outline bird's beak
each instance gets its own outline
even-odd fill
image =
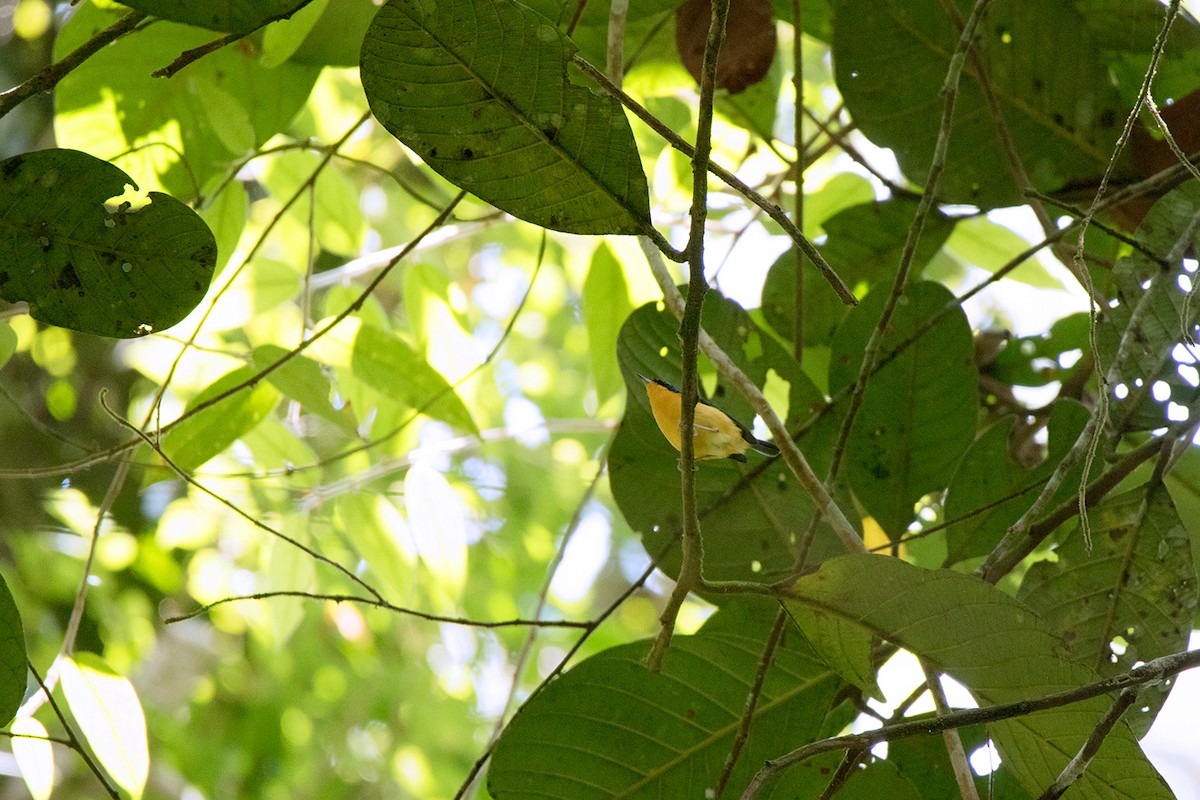
[[[652,382],[652,379],[649,378],[639,373],[637,374],[644,384],[648,384]]]

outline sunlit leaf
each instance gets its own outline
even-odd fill
[[[589,350],[598,399],[602,401],[621,389],[622,381],[615,356],[619,329],[632,310],[624,269],[607,245],[602,244],[594,251],[583,289],[583,315],[588,332]]]
[[[123,790],[136,800],[142,797],[149,771],[149,761],[145,717],[136,692],[129,681],[116,673],[99,657],[89,653],[77,653],[75,657],[62,660],[61,683],[70,711],[100,765]]]
[[[1032,610],[995,587],[973,577],[948,570],[923,570],[891,557],[856,554],[826,561],[816,572],[798,580],[783,603],[815,606],[919,655],[966,686],[982,704],[1001,704],[1053,694],[1096,681],[1096,672],[1060,656],[1051,630]],[[1003,759],[1027,790],[1038,794],[1055,780],[1110,706],[1110,698],[1098,697],[1060,708],[1017,717],[989,726]],[[1106,738],[1085,773],[1070,790],[1081,798],[1117,798],[1126,796],[1124,788],[1137,780],[1139,798],[1171,798],[1170,790],[1138,746],[1128,726],[1118,725]]]
[[[175,464],[186,471],[193,470],[223,451],[241,436],[262,421],[275,408],[280,398],[279,392],[267,382],[260,382],[250,387],[246,387],[198,413],[180,421],[162,437],[162,450]],[[193,408],[253,378],[257,373],[252,367],[243,367],[223,376],[194,398],[187,407]]]
[[[337,498],[335,502],[334,524],[348,540],[357,556],[365,562],[369,570],[370,581],[385,598],[397,601],[410,591],[416,580],[417,559],[408,525],[395,506],[385,497],[363,493],[355,493]]]
[[[557,230],[586,234],[646,232],[650,223],[646,183],[628,122],[617,100],[573,84],[567,78],[566,65],[575,48],[548,19],[511,0],[391,0],[380,9],[363,42],[361,79],[373,112],[383,125],[448,180],[518,218]]]
[[[22,717],[13,721],[9,728],[12,733],[21,735],[12,737],[11,742],[12,751],[18,767],[33,800],[50,800],[55,781],[55,770],[52,744],[44,738],[48,735],[44,726],[37,720],[31,717]]]
[[[187,206],[166,195],[151,191],[148,204],[137,209],[105,203],[123,194],[131,179],[115,166],[78,151],[46,150],[15,156],[0,163],[0,264],[0,295],[9,302],[28,301],[31,316],[46,323],[111,337],[131,338],[168,328],[181,320],[198,304],[207,290],[217,258],[216,243],[205,222]]]
[[[1198,601],[1196,574],[1187,533],[1165,488],[1138,488],[1107,499],[1089,512],[1092,527],[1090,552],[1078,525],[1053,549],[1057,559],[1036,562],[1024,577],[1018,597],[1039,612],[1058,634],[1063,651],[1105,676],[1127,671],[1136,665],[1187,648]],[[1141,693],[1138,706],[1124,717],[1139,736],[1146,734],[1176,681],[1168,679]]]
[[[453,488],[441,473],[422,462],[418,462],[409,469],[404,481],[405,503],[409,525],[419,557],[434,579],[434,595],[446,602],[452,602],[459,598],[466,580],[467,552],[466,509]]]

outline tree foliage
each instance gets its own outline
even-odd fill
[[[0,44],[0,208],[1,524],[0,713],[30,796],[309,798],[970,797],[969,784],[988,797],[1172,798],[1140,745],[1181,671],[1200,663],[1185,647],[1197,618],[1200,499],[1197,271],[1200,23],[1157,0],[818,0],[605,4],[550,0],[288,0],[218,3],[21,0]],[[639,374],[681,386],[684,420],[697,397],[774,437],[781,457],[694,462],[663,439]],[[925,674],[898,690],[879,671],[905,651]],[[950,708],[939,676],[964,685],[979,709]],[[999,768],[976,776],[964,756],[986,747]]]

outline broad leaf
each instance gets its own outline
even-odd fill
[[[9,302],[28,301],[32,317],[47,323],[99,335],[128,338],[159,331],[177,323],[199,303],[209,286],[217,256],[215,239],[204,221],[185,204],[158,192],[149,193],[149,204],[137,209],[105,202],[123,194],[131,179],[117,167],[74,150],[45,150],[12,157],[0,163],[0,265],[0,295]]]
[[[1158,200],[1138,229],[1137,238],[1147,253],[1140,248],[1118,262],[1113,271],[1117,284],[1117,304],[1107,311],[1099,331],[1100,343],[1099,363],[1104,371],[1115,370],[1120,384],[1113,388],[1115,399],[1108,418],[1119,431],[1155,429],[1182,416],[1170,407],[1174,404],[1192,415],[1200,406],[1200,389],[1181,375],[1174,357],[1176,347],[1195,340],[1200,330],[1200,304],[1191,293],[1195,273],[1188,271],[1183,259],[1200,244],[1200,186],[1191,181]]]
[[[601,244],[594,252],[583,288],[582,309],[588,333],[589,352],[598,399],[603,401],[622,389],[622,379],[615,356],[620,328],[633,309],[629,297],[628,284],[621,264],[606,244]]]
[[[1041,614],[1058,634],[1063,651],[1105,676],[1125,671],[1141,663],[1186,649],[1198,600],[1196,574],[1187,533],[1165,487],[1138,488],[1108,499],[1090,512],[1092,545],[1090,552],[1077,526],[1053,549],[1057,559],[1038,561],[1024,577],[1018,596]],[[1175,682],[1170,679],[1148,688],[1126,718],[1139,737],[1147,732]]]
[[[251,32],[271,20],[288,16],[307,4],[310,0],[229,0],[212,3],[196,3],[189,0],[130,0],[124,5],[164,19],[219,31],[243,34]]]
[[[0,724],[6,724],[12,720],[24,697],[27,677],[25,639],[19,612],[6,582],[0,577]]]
[[[964,455],[950,483],[944,506],[948,527],[946,534],[949,563],[985,555],[998,543],[1009,525],[1015,522],[1034,501],[1059,461],[1074,444],[1087,421],[1088,411],[1072,400],[1061,400],[1055,403],[1048,424],[1048,445],[1045,460],[1030,470],[1011,459],[1009,442],[1016,420],[1010,418],[995,424],[982,433]],[[1081,463],[1068,473],[1054,497],[1056,502],[1064,501],[1078,491],[1082,468]]]
[[[33,800],[49,800],[54,787],[55,771],[53,745],[45,738],[49,735],[41,722],[31,717],[22,717],[13,721],[9,729],[14,735],[11,739],[12,752],[23,779]]]
[[[925,658],[937,671],[947,673],[965,685],[982,704],[1000,704],[1041,697],[1096,681],[1097,673],[1058,654],[1056,638],[1032,610],[995,587],[973,577],[947,570],[923,570],[896,559],[878,555],[853,555],[826,561],[816,572],[797,581],[783,605],[813,606]],[[1039,793],[1052,783],[1081,746],[1110,705],[1110,698],[1100,697],[1063,707],[1018,717],[989,726],[1004,761],[1028,791]],[[1126,786],[1136,786],[1139,799],[1172,798],[1171,792],[1141,751],[1128,727],[1119,724],[1106,738],[1086,772],[1070,790],[1079,798],[1128,798]]]
[[[162,450],[179,468],[190,472],[220,453],[266,418],[281,399],[279,392],[267,382],[261,382],[251,387],[247,387],[203,410],[182,420],[168,431],[162,439]],[[252,367],[243,367],[227,374],[210,385],[189,403],[188,408],[193,408],[253,378],[257,373]]]
[[[142,708],[132,684],[116,673],[99,657],[89,653],[79,653],[73,658],[62,661],[61,682],[68,706],[90,748],[101,766],[123,790],[136,800],[141,798],[148,777],[149,761],[145,719]]]
[[[590,234],[646,232],[649,225],[649,199],[633,135],[616,99],[570,83],[566,67],[575,47],[547,18],[511,0],[391,0],[379,10],[363,41],[361,77],[371,108],[383,126],[451,182],[516,217],[554,230]]]
[[[496,748],[489,773],[488,791],[498,800],[533,798],[580,800],[620,798],[702,798],[715,784],[734,739],[772,617],[770,605],[741,601],[718,613],[695,636],[675,636],[659,674],[649,672],[642,662],[649,648],[645,641],[611,648],[577,665],[526,704],[505,731]],[[735,797],[764,760],[817,737],[839,682],[814,657],[798,636],[786,634],[766,674],[749,737],[723,797]]]
[[[846,475],[855,493],[892,540],[900,537],[914,517],[916,503],[923,495],[946,487],[960,458],[974,438],[977,406],[977,377],[970,326],[961,308],[955,307],[925,332],[926,323],[954,304],[954,296],[942,285],[918,281],[908,287],[891,320],[882,342],[881,365],[869,381],[847,445]],[[850,385],[858,376],[865,348],[880,318],[889,292],[882,288],[869,294],[850,314],[834,336],[829,385],[834,392]],[[898,349],[916,335],[911,345]]]
[[[1072,3],[1047,3],[1036,0],[998,0],[989,6],[974,43],[1028,176],[1037,190],[1049,191],[1102,172],[1127,113],[1081,15]],[[832,50],[838,87],[855,122],[873,143],[893,149],[906,176],[919,183],[926,179],[938,133],[943,106],[940,94],[959,33],[959,23],[939,0],[835,0]],[[940,199],[991,208],[1021,202],[975,76],[975,62],[968,59],[958,91],[952,138],[946,168],[937,189]],[[951,5],[956,17],[966,19],[971,4],[958,0]]]

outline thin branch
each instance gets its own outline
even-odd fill
[[[97,33],[61,60],[48,66],[22,83],[0,94],[0,118],[2,118],[27,99],[41,93],[51,91],[68,74],[106,46],[133,31],[147,16],[140,12],[130,12],[109,27]]]
[[[845,549],[852,553],[866,552],[861,538],[814,472],[787,429],[756,386],[706,332],[701,329],[699,346],[724,379],[744,397],[771,432],[775,443],[781,449],[781,458],[812,498],[818,511],[830,525]],[[643,245],[642,249],[663,294],[666,306],[678,319],[683,315],[683,301],[664,263],[656,251]]]
[[[957,783],[962,800],[979,800],[974,781],[974,777],[958,729],[953,728],[942,731],[946,751]],[[943,717],[952,712],[947,700],[936,668],[927,659],[920,659],[920,664],[938,716]]]
[[[643,586],[675,543],[671,541],[664,547],[635,581],[611,603],[606,608],[592,623],[548,675],[542,680],[525,701],[526,705],[542,692],[547,686],[565,670],[566,666],[583,645],[605,620],[610,616],[636,591]],[[474,763],[454,796],[453,800],[463,800],[494,751],[499,738],[495,736],[479,757]]]
[[[820,800],[829,800],[840,790],[855,772],[859,764],[868,752],[867,748],[848,748],[841,762],[820,796]]]
[[[835,446],[828,479],[831,484],[837,477],[851,429],[861,407],[867,384],[867,378],[874,370],[890,320],[906,286],[926,219],[933,210],[938,182],[945,167],[959,85],[965,61],[977,27],[990,0],[976,0],[951,57],[942,90],[944,101],[942,117],[927,179],[915,215],[909,228],[891,291],[880,318],[866,346],[857,381]]]
[[[587,629],[591,627],[591,622],[563,620],[515,619],[496,621],[480,621],[459,617],[439,615],[394,605],[382,599],[334,593],[323,593],[293,590],[277,590],[248,594],[224,597],[185,614],[164,618],[164,624],[174,624],[207,614],[214,608],[231,603],[249,600],[259,600],[284,597],[363,604],[388,611],[429,621],[468,627],[490,629],[510,627],[555,628],[575,628]]]
[[[1105,715],[1096,726],[1077,754],[1066,766],[1052,785],[1040,796],[1039,800],[1057,800],[1077,779],[1081,777],[1098,751],[1103,742],[1124,713],[1134,702],[1137,698],[1139,687],[1131,686],[1122,690]]]
[[[703,301],[708,288],[704,267],[704,236],[707,217],[708,179],[717,60],[724,37],[730,0],[712,0],[710,24],[702,63],[697,138],[692,160],[693,182],[689,239],[686,249],[689,267],[688,291],[679,330],[682,358],[682,404],[679,422],[683,537],[681,567],[669,599],[659,618],[661,627],[647,658],[647,667],[655,673],[659,670],[674,630],[677,616],[689,592],[699,587],[703,580],[702,572],[703,552],[695,492],[694,424],[699,384],[697,366]]]
[[[231,33],[198,47],[186,51],[179,56],[170,64],[152,73],[152,77],[170,78],[187,66],[205,56],[235,42],[252,35],[261,29],[274,22],[288,19],[300,9],[302,5],[264,19],[252,29],[238,33]]]
[[[777,204],[772,203],[731,173],[710,160],[707,167],[716,177],[764,211],[771,219],[775,221],[822,273],[843,302],[848,305],[857,305],[857,299],[816,247],[807,239],[796,225]],[[571,59],[574,64],[616,98],[672,146],[689,157],[694,156],[694,148],[584,59],[576,55]]]
[[[801,0],[791,0],[793,35],[793,69],[792,82],[795,99],[793,114],[794,137],[797,148],[796,160],[793,166],[795,178],[794,222],[800,231],[804,229],[804,211],[805,173],[807,162],[805,149],[802,145],[802,125],[805,114],[804,91],[802,8]],[[805,321],[804,309],[805,301],[805,255],[800,249],[794,249],[793,336],[793,354],[798,366],[803,362]]]
[[[722,796],[748,738],[765,679],[787,623],[789,614],[780,606],[761,654],[753,682],[747,695],[745,706],[730,751],[727,756],[712,797]]]
[[[982,708],[958,710],[947,715],[897,723],[866,732],[830,738],[807,744],[776,759],[769,760],[752,779],[741,796],[741,800],[750,800],[757,797],[766,784],[788,768],[822,753],[853,748],[869,748],[882,742],[937,733],[948,729],[995,722],[1067,705],[1128,688],[1137,689],[1160,682],[1184,671],[1200,667],[1200,649],[1175,653],[1159,658],[1123,673],[1080,687],[1038,698]]]
[[[40,688],[40,693],[34,696],[41,696],[47,701],[64,729],[68,739],[70,748],[79,754],[87,766],[104,788],[107,794],[115,800],[119,799],[119,793],[108,781],[104,774],[80,741],[57,702],[54,698],[52,688],[48,686],[31,661],[27,661],[27,667],[37,682]],[[19,716],[28,716],[33,711],[26,711],[24,705],[18,713]],[[61,655],[55,661],[56,665]],[[30,705],[28,700],[25,705]]]

